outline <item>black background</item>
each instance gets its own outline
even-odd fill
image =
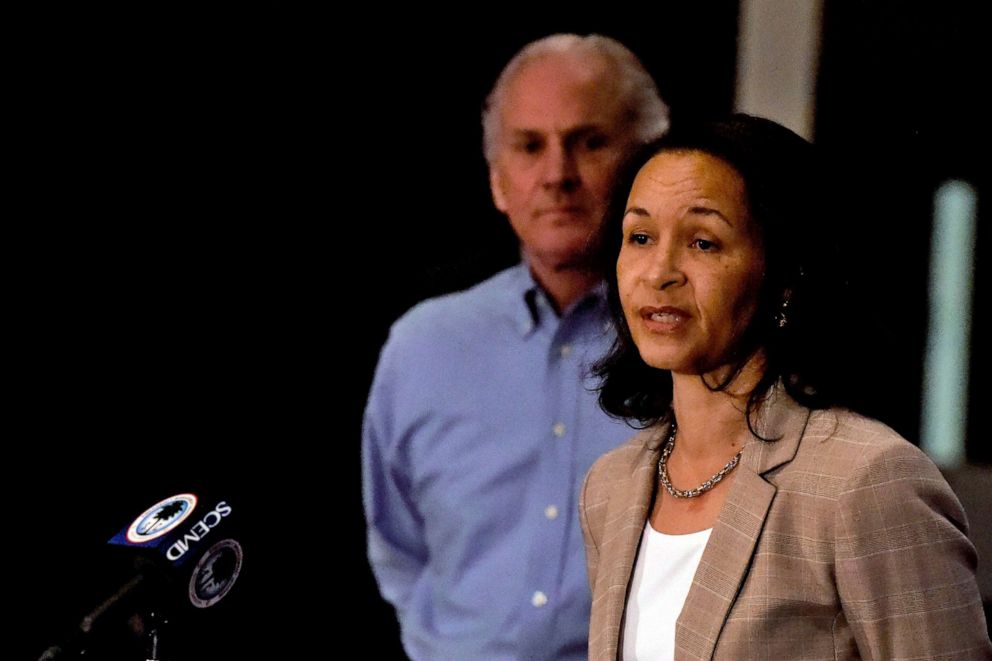
[[[19,19],[10,127],[16,149],[8,253],[8,449],[3,466],[12,517],[6,517],[9,597],[16,606],[10,658],[34,658],[117,585],[105,541],[153,502],[174,492],[205,490],[229,499],[243,527],[246,555],[243,577],[227,600],[174,635],[176,658],[284,658],[329,654],[346,634],[370,655],[398,655],[392,613],[378,598],[365,560],[359,467],[360,417],[378,350],[392,320],[420,298],[469,285],[515,260],[514,238],[489,199],[478,117],[482,101],[503,64],[523,43],[555,31],[599,32],[619,38],[642,58],[673,110],[673,120],[724,113],[733,105],[737,3],[715,2],[693,8],[665,2],[649,16],[614,9],[550,18],[389,13],[374,17],[304,16],[276,6],[197,14],[53,9]],[[867,371],[890,400],[891,424],[912,439],[918,426],[919,359],[926,319],[926,269],[931,192],[946,175],[964,176],[980,187],[977,156],[988,135],[978,115],[978,64],[988,52],[971,15],[955,5],[936,18],[917,7],[883,3],[827,4],[816,135],[842,174],[851,216],[838,218],[837,231],[852,254],[852,274],[892,334],[884,350],[907,356],[900,375]],[[972,459],[989,463],[989,449],[972,444]],[[979,259],[975,301],[988,285]],[[974,381],[987,355],[976,341]]]

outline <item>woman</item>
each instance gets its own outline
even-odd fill
[[[977,557],[967,538],[964,512],[937,469],[921,452],[883,424],[850,411],[854,388],[844,382],[866,376],[840,370],[835,330],[857,323],[840,296],[836,265],[815,233],[828,229],[809,144],[774,122],[737,114],[729,120],[670,134],[635,156],[604,227],[606,251],[614,265],[608,280],[619,340],[600,366],[602,405],[609,413],[642,423],[645,430],[595,463],[587,477],[580,506],[593,594],[589,659],[799,659],[992,658],[974,571]]]

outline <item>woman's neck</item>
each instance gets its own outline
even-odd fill
[[[715,375],[673,374],[673,406],[678,426],[678,436],[679,452],[689,459],[704,459],[715,456],[722,457],[739,450],[751,437],[746,414],[748,396],[763,374],[764,360],[760,355],[753,356],[726,389],[713,391],[712,386],[721,382]]]

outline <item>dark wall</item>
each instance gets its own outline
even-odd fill
[[[124,570],[105,545],[108,539],[159,498],[182,491],[208,492],[231,503],[245,547],[244,573],[230,596],[215,608],[174,628],[164,641],[167,658],[303,658],[289,650],[315,650],[326,634],[317,629],[328,610],[304,602],[326,594],[331,582],[319,560],[335,547],[325,541],[349,519],[333,486],[358,465],[352,456],[320,462],[315,457],[351,442],[330,419],[345,412],[331,397],[330,313],[335,313],[326,248],[329,200],[314,189],[328,180],[326,157],[314,158],[319,131],[312,78],[323,71],[287,20],[268,9],[249,15],[48,8],[11,23],[23,40],[17,52],[16,83],[7,99],[18,118],[10,122],[17,148],[14,195],[5,217],[15,233],[9,248],[8,375],[11,393],[3,471],[14,509],[5,529],[14,538],[4,591],[15,608],[16,631],[3,642],[5,658],[36,658],[47,645],[62,643],[80,618],[116,590]]]
[[[970,2],[941,3],[939,10],[927,3],[828,1],[825,6],[822,61],[818,87],[816,140],[832,160],[841,212],[837,217],[837,231],[850,258],[850,275],[857,292],[884,326],[884,341],[874,347],[878,362],[866,365],[866,371],[888,403],[886,420],[914,442],[918,440],[922,362],[927,326],[930,236],[934,191],[947,179],[960,178],[975,188],[979,197],[973,307],[977,311],[990,286],[982,248],[988,239],[982,221],[990,189],[984,155],[992,139],[981,98],[989,45],[976,9]],[[989,357],[983,337],[987,336],[987,324],[977,312],[972,318],[971,411],[982,410],[978,394]],[[992,447],[983,440],[979,416],[969,416],[968,457],[973,463],[992,464]]]

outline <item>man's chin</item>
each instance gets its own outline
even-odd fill
[[[560,210],[548,211],[541,213],[541,221],[549,224],[555,227],[590,227],[589,212],[583,209],[562,209]]]
[[[558,250],[543,252],[540,256],[542,263],[553,271],[560,272],[576,270],[591,270],[597,267],[595,251],[588,246],[584,246],[573,250],[566,251]]]

